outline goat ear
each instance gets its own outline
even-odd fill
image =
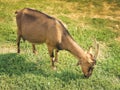
[[[94,61],[90,59],[89,60],[88,58],[88,62],[91,63]]]
[[[78,66],[82,64],[81,63],[79,60],[76,65]]]

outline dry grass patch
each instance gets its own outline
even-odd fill
[[[11,53],[16,53],[16,47],[13,45],[1,45],[0,48],[0,54]]]

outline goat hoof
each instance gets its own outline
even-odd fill
[[[20,52],[16,52],[19,54],[20,54]]]
[[[55,60],[56,64],[58,61],[59,60]]]
[[[53,70],[57,70],[57,68],[56,67],[52,67]]]
[[[38,53],[37,51],[33,51],[33,52],[36,56]]]
[[[38,52],[35,52],[34,55],[38,55]]]

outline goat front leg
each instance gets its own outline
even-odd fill
[[[57,48],[55,51],[55,62],[58,62],[58,54],[59,50]]]
[[[48,45],[48,49],[51,60],[52,64],[52,69],[55,70],[56,70],[56,66],[54,65],[55,61],[54,52],[54,47],[52,47]]]

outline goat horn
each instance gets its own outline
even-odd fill
[[[98,55],[99,49],[99,45],[96,41],[96,49],[94,57],[96,59]]]

